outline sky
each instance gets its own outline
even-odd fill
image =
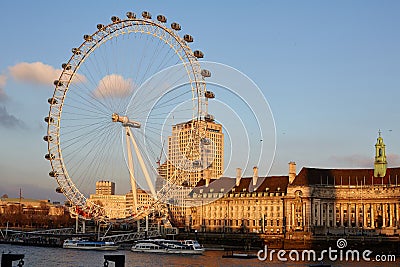
[[[374,146],[380,129],[385,142],[389,166],[400,166],[400,111],[397,103],[400,96],[400,32],[399,1],[202,1],[198,2],[176,1],[17,1],[0,1],[0,22],[3,26],[0,51],[0,194],[17,197],[21,187],[24,197],[56,200],[61,198],[55,192],[56,182],[48,176],[50,165],[44,158],[48,148],[42,138],[46,133],[46,125],[43,120],[49,109],[47,101],[54,91],[53,81],[62,65],[71,55],[71,48],[81,45],[83,34],[93,33],[98,23],[108,24],[112,15],[123,17],[128,10],[139,14],[146,9],[154,15],[163,14],[169,19],[177,21],[182,25],[182,32],[194,35],[195,42],[190,47],[204,51],[204,60],[221,63],[238,70],[254,82],[267,100],[274,119],[276,147],[272,167],[260,170],[261,175],[287,175],[289,161],[296,161],[298,172],[303,167],[334,168],[373,168]],[[241,94],[246,95],[248,89],[242,88]]]

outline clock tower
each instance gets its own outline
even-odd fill
[[[376,154],[375,152],[374,171],[374,177],[384,177],[386,173],[387,164],[385,148],[385,145],[381,136],[381,131],[379,131],[379,135],[377,139],[377,143],[375,144]]]

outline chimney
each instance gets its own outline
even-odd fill
[[[253,168],[253,179],[252,177],[253,187],[257,186],[256,185],[258,180],[258,168],[259,167],[255,166]]]
[[[291,161],[290,163],[289,161],[289,184],[293,184],[292,183],[294,180],[296,176],[296,163]]]
[[[208,187],[210,182],[210,171],[211,170],[207,169],[205,171],[205,186]]]
[[[240,168],[236,168],[236,186],[239,186],[241,177],[242,175],[242,169]]]

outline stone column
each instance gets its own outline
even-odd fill
[[[329,218],[330,217],[329,210],[330,205],[328,201],[326,204],[326,226],[328,227],[330,226],[329,221],[330,221]]]
[[[348,227],[351,227],[351,204],[349,203],[347,203],[347,223]]]
[[[389,220],[389,227],[393,227],[393,225],[394,219],[393,221],[394,213],[394,205],[395,204],[391,203],[389,205],[389,215],[390,213],[389,217],[390,215]]]
[[[398,229],[399,228],[399,224],[398,226],[399,222],[399,204],[397,203],[395,203],[396,217],[395,225]]]
[[[320,213],[320,225],[322,226],[324,223],[323,207],[325,205],[321,202],[320,203],[319,207]]]
[[[295,228],[297,226],[296,223],[295,216],[295,212],[294,203],[291,204],[291,208],[292,214],[291,212],[292,222],[292,228]]]
[[[374,205],[372,204],[370,204],[371,210],[371,219],[370,217],[371,221],[371,228],[375,228],[375,223],[374,218],[375,220],[374,215]]]
[[[365,228],[367,227],[367,215],[366,208],[366,204],[362,204],[362,209],[363,219],[363,223],[362,227]]]
[[[333,227],[336,227],[336,204],[334,201],[333,206]]]
[[[358,208],[359,208],[356,202],[355,205],[355,218],[356,228],[359,228],[359,212]]]
[[[315,216],[315,203],[313,200],[311,203],[311,217],[310,222],[311,220],[311,225],[313,226],[317,225],[315,223],[316,214]]]
[[[386,204],[382,204],[382,227],[385,228],[386,226],[386,218],[387,208]]]
[[[344,212],[343,211],[343,206],[344,205],[340,204],[340,224],[342,228],[344,226],[343,221]]]

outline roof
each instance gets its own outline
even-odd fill
[[[245,177],[241,178],[238,186],[236,186],[236,178],[224,177],[217,179],[212,179],[207,187],[206,185],[206,181],[203,179],[198,182],[193,192],[199,193],[202,188],[202,193],[209,193],[211,188],[211,192],[222,192],[226,193],[233,192],[266,192],[268,187],[268,192],[286,192],[289,181],[288,176],[271,176],[269,177],[259,177],[255,186],[253,186],[252,177]]]
[[[397,185],[400,180],[400,167],[391,168],[387,168],[385,177],[374,177],[374,169],[325,169],[304,167],[295,178],[292,185],[302,186],[303,185],[375,185],[379,184],[390,185]]]

